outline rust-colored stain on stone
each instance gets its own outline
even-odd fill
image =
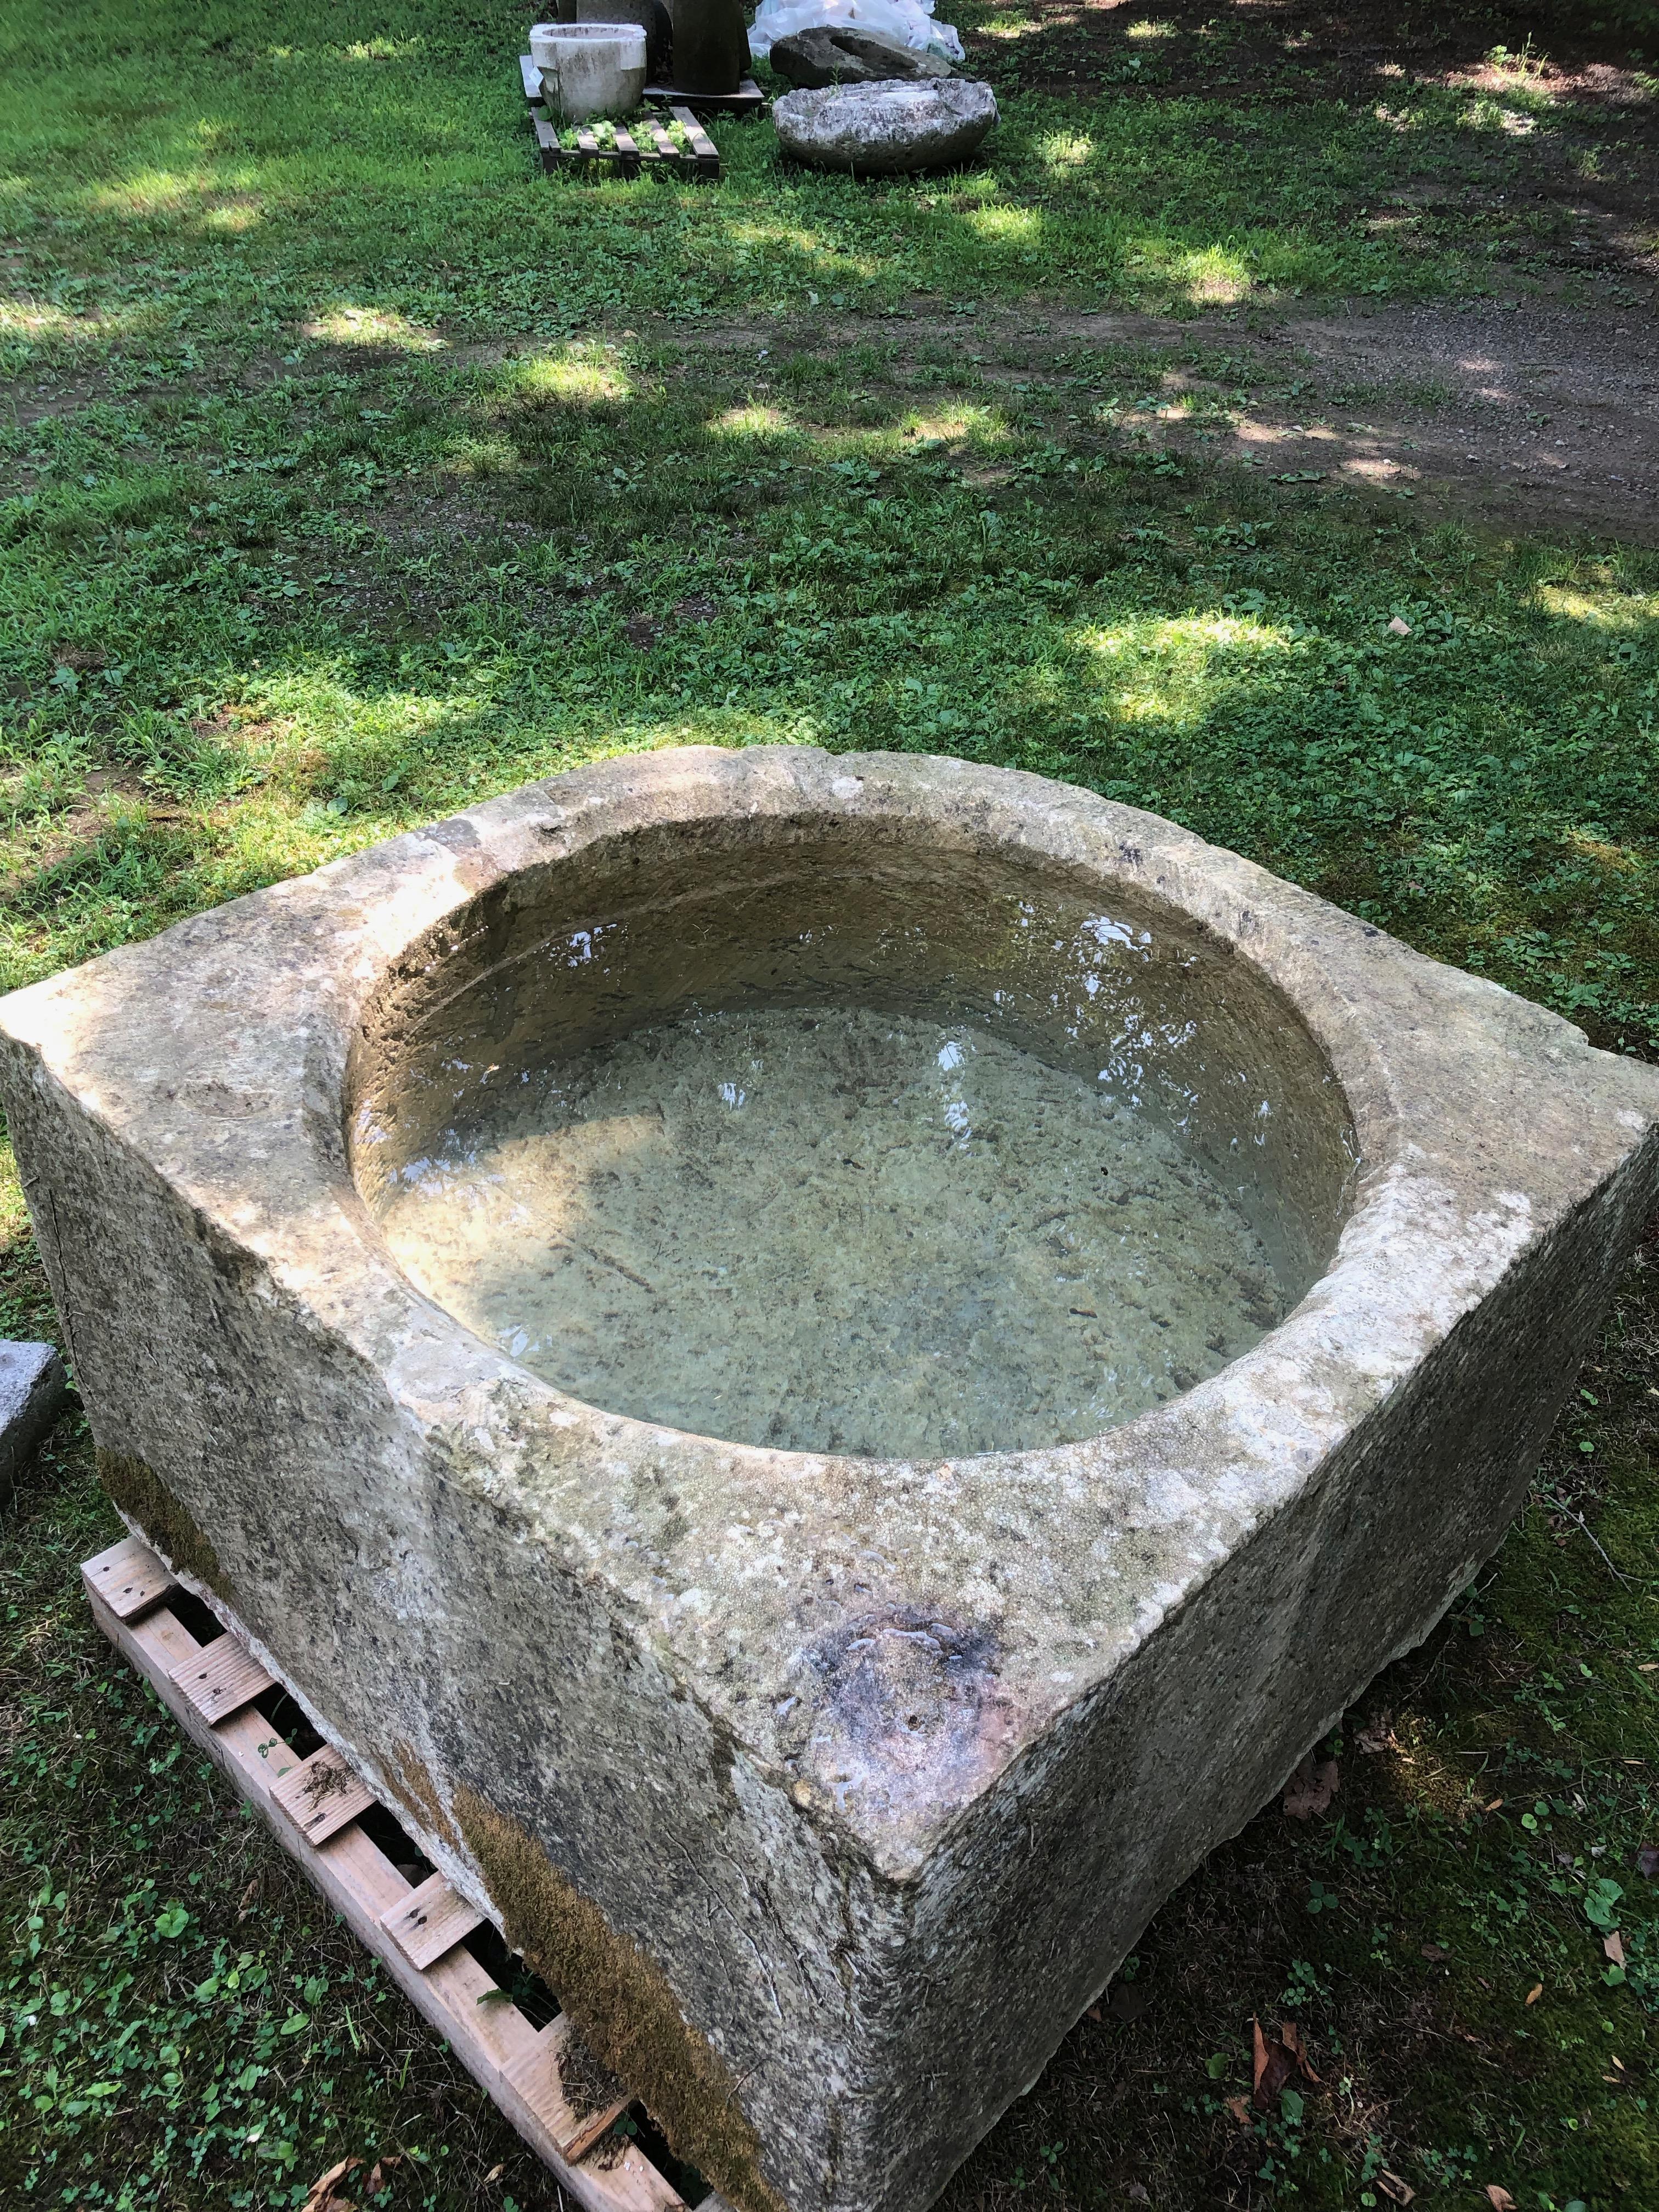
[[[855,1798],[872,1801],[890,1816],[917,1810],[936,1819],[940,1808],[969,1803],[1004,1765],[1018,1738],[1015,1711],[997,1680],[995,1638],[984,1629],[963,1627],[909,1606],[855,1617],[807,1649],[801,1665],[803,1748],[811,1773],[837,1806]]]

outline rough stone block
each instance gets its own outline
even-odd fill
[[[775,41],[767,57],[773,70],[797,89],[818,89],[836,83],[858,83],[951,78],[954,72],[950,63],[927,51],[920,52],[848,26],[809,27]]]
[[[1439,963],[1165,821],[1036,778],[918,757],[701,749],[623,759],[530,787],[125,947],[0,1005],[0,1085],[112,1496],[181,1575],[246,1623],[258,1656],[409,1823],[454,1890],[498,1920],[690,2157],[743,2212],[915,2212],[1041,2067],[1173,1887],[1262,1804],[1379,1667],[1422,1638],[1499,1541],[1655,1194],[1659,1079],[1535,1006]],[[532,1041],[563,1051],[697,1002],[805,1004],[829,975],[862,1005],[969,1004],[1108,1076],[1240,1196],[1294,1293],[1249,1348],[1134,1418],[1072,1443],[902,1461],[727,1443],[577,1401],[463,1325],[395,1265],[375,1212],[386,1175],[419,1158],[435,1107],[415,1076],[469,1006],[484,1025],[444,1064],[461,1096]]]
[[[996,100],[988,83],[951,77],[915,82],[844,82],[787,93],[774,102],[773,117],[781,148],[793,159],[809,166],[869,175],[917,173],[957,166],[969,160],[1000,118]]]
[[[0,1502],[11,1494],[16,1477],[60,1411],[67,1387],[64,1367],[55,1347],[46,1343],[0,1340]]]

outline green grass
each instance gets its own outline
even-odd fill
[[[65,1561],[110,1541],[113,1526],[73,1422],[10,1520],[5,1563],[3,1896],[8,1941],[0,1957],[0,2194],[8,2205],[256,2206],[299,2204],[315,2175],[363,2148],[402,2164],[382,2204],[503,2203],[482,2180],[493,2165],[526,2212],[556,2203],[534,2156],[520,2148],[488,2102],[144,1688],[88,1639],[84,1602],[62,1572]]]
[[[1659,1042],[1653,782],[1659,714],[1659,559],[1616,548],[1483,543],[1454,522],[1419,527],[1407,503],[1224,471],[1135,404],[1162,395],[1165,356],[1072,349],[1014,373],[957,340],[915,365],[896,346],[664,355],[635,343],[557,345],[488,367],[377,359],[287,373],[254,392],[167,385],[0,434],[32,489],[0,511],[0,610],[20,647],[8,791],[14,888],[0,954],[17,981],[493,789],[620,747],[786,741],[949,751],[1059,775],[1178,817],[1447,956],[1547,1000],[1616,1049]]]
[[[524,22],[507,9],[279,6],[265,15],[150,4],[0,13],[0,360],[12,404],[0,419],[0,981],[19,983],[348,848],[580,759],[689,740],[933,750],[1039,769],[1175,817],[1445,957],[1558,1007],[1612,1050],[1659,1054],[1659,557],[1612,540],[1483,533],[1448,507],[1226,465],[1217,434],[1264,397],[1263,372],[1214,318],[1111,345],[1056,326],[1076,305],[1173,308],[1574,288],[1552,255],[1573,191],[1640,169],[1643,74],[1619,46],[1628,107],[1562,100],[1530,64],[1468,82],[1405,65],[1386,94],[1289,50],[1243,77],[1242,14],[1182,12],[1169,39],[963,8],[1006,116],[984,169],[872,190],[779,170],[766,125],[723,127],[720,188],[550,184],[533,173],[510,64]],[[1654,1502],[1659,1298],[1650,1246],[1551,1447],[1524,1519],[1450,1622],[1343,1723],[1339,1798],[1306,1826],[1270,1808],[1158,1916],[1112,2009],[1085,2023],[952,2186],[951,2212],[1117,2205],[1347,2208],[1387,2202],[1396,2173],[1436,2212],[1490,2212],[1489,2182],[1528,2212],[1642,2212],[1659,2202],[1656,1886],[1635,1863],[1659,1838],[1659,1517]],[[340,2156],[391,2157],[389,2204],[552,2209],[554,2187],[90,1630],[74,1569],[112,1532],[73,1417],[0,1524],[0,2200],[42,2206],[289,2207]],[[1252,2016],[1303,2023],[1320,2077],[1241,2124]],[[0,1328],[51,1334],[51,1304],[13,1185],[0,1225]],[[1285,352],[1281,398],[1313,422],[1373,404]],[[1512,18],[1468,16],[1472,49],[1523,43]]]
[[[1002,94],[1006,115],[986,167],[959,178],[869,187],[779,169],[769,125],[721,131],[729,177],[718,192],[684,191],[653,182],[552,192],[531,165],[515,63],[524,15],[500,5],[411,0],[392,16],[362,1],[286,0],[274,11],[150,0],[143,8],[18,6],[0,21],[0,205],[14,236],[15,302],[0,319],[19,359],[107,348],[290,347],[296,326],[363,325],[408,334],[556,336],[660,313],[684,319],[895,304],[923,294],[960,304],[1042,289],[1090,304],[1175,307],[1298,292],[1444,295],[1507,283],[1553,225],[1556,190],[1625,173],[1631,127],[1615,106],[1583,113],[1517,63],[1475,84],[1406,77],[1278,101],[1240,92],[1224,40],[1188,40],[1198,89],[1158,94],[1167,42],[1112,35],[1123,58],[1073,92],[1021,88],[1031,19],[987,4],[957,9]],[[1620,53],[1638,93],[1653,79]],[[1419,190],[1411,207],[1384,205],[1407,184]]]

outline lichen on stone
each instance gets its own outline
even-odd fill
[[[143,1458],[99,1448],[95,1455],[100,1479],[107,1495],[173,1568],[188,1574],[234,1607],[237,1602],[234,1591],[209,1539],[156,1471]]]
[[[762,2142],[738,2100],[736,2084],[723,2058],[685,2018],[661,1968],[631,1937],[612,1927],[600,1906],[577,1889],[524,1828],[465,1785],[455,1793],[455,1814],[501,1917],[506,1939],[549,1984],[599,2059],[644,2101],[678,2156],[691,2163],[742,2212],[784,2212],[780,2197],[761,2169]]]

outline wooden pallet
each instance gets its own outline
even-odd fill
[[[550,174],[561,168],[593,164],[616,168],[623,176],[635,176],[647,169],[661,173],[678,173],[704,180],[717,180],[720,174],[720,156],[690,105],[662,96],[669,118],[684,130],[690,146],[684,150],[670,137],[661,114],[647,110],[630,130],[614,125],[614,145],[601,145],[592,129],[579,129],[574,147],[565,146],[542,100],[539,74],[528,53],[520,58],[521,76],[544,169]]]
[[[413,1884],[359,1825],[379,1802],[332,1745],[302,1758],[258,1708],[254,1701],[281,1688],[234,1627],[203,1643],[173,1608],[181,1594],[164,1564],[142,1542],[128,1537],[83,1565],[82,1575],[96,1624],[191,1736],[243,1792],[324,1897],[373,1953],[573,2198],[590,2212],[684,2212],[684,2200],[639,2146],[611,2133],[630,2101],[625,2091],[599,2110],[576,2112],[566,2097],[561,2060],[574,2031],[564,2013],[538,2029],[465,1945],[485,1917],[437,1875]],[[702,2199],[702,2212],[729,2212],[718,2196]]]
[[[671,84],[647,84],[641,95],[646,106],[684,105],[699,115],[729,115],[736,117],[761,113],[767,98],[753,78],[744,78],[734,92],[727,94],[688,92]]]

